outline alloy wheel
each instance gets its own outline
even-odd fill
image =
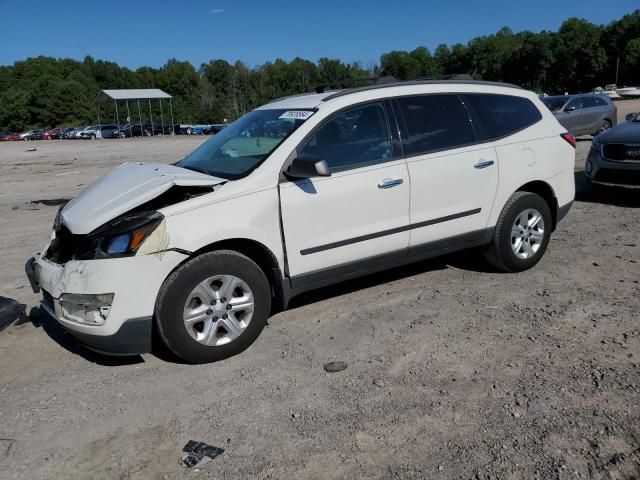
[[[512,227],[511,234],[511,247],[514,254],[519,258],[524,260],[529,259],[537,253],[543,243],[544,237],[544,221],[540,212],[535,209],[527,209],[519,214],[516,218]]]
[[[184,326],[191,337],[198,342],[207,346],[219,346],[227,344],[235,340],[245,331],[252,319],[254,310],[254,295],[245,281],[232,275],[217,275],[200,282],[189,294],[185,303],[183,315]]]

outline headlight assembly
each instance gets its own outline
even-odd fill
[[[135,255],[137,251],[144,241],[158,226],[162,221],[164,217],[158,212],[140,212],[120,217],[108,223],[88,235],[95,241],[96,248],[95,251],[95,258],[106,258],[130,256]]]

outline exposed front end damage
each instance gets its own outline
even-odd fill
[[[26,271],[34,291],[43,291],[42,308],[72,334],[89,347],[107,353],[128,355],[148,352],[151,345],[151,322],[158,292],[169,273],[188,257],[188,252],[167,249],[170,243],[164,216],[158,211],[164,207],[212,192],[222,181],[213,177],[166,165],[126,164],[101,179],[59,210],[49,242],[41,253],[27,262]],[[122,202],[129,208],[122,212]],[[141,188],[140,183],[147,185],[148,189]],[[113,198],[119,198],[121,202],[112,202]],[[105,203],[112,205],[106,209]]]

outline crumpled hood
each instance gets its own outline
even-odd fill
[[[640,121],[626,121],[606,131],[597,136],[597,140],[602,144],[615,143],[640,143]]]
[[[61,212],[61,220],[73,234],[87,234],[114,218],[142,204],[155,198],[173,186],[183,186],[187,187],[202,186],[214,186],[225,182],[226,180],[197,172],[170,165],[153,163],[124,163],[89,186],[67,204]]]

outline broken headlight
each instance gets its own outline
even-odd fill
[[[95,240],[97,245],[95,258],[104,258],[130,256],[134,255],[147,237],[151,234],[164,218],[162,214],[158,212],[139,212],[117,218],[94,231],[89,236]]]

